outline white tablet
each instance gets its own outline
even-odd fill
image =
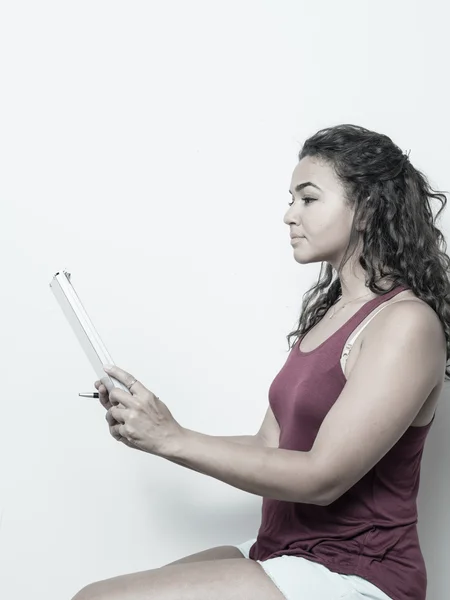
[[[116,379],[107,374],[103,369],[103,364],[108,364],[115,365],[110,355],[93,325],[82,304],[71,282],[71,274],[64,270],[56,272],[49,285],[75,334],[92,366],[98,378],[105,386],[109,392],[115,387],[130,393],[127,387]]]

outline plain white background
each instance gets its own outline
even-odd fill
[[[87,310],[117,365],[131,372],[163,400],[183,426],[213,435],[255,434],[267,409],[269,385],[287,358],[287,335],[297,322],[302,296],[318,278],[320,264],[302,266],[295,262],[283,216],[288,207],[290,179],[302,141],[320,128],[350,122],[388,134],[439,189],[449,189],[448,50],[446,8],[443,2],[322,2],[246,0],[28,2],[9,0],[0,5],[1,290],[2,372],[0,455],[0,596],[12,600],[27,598],[68,599],[89,582],[158,566],[211,546],[239,543],[257,534],[262,499],[154,456],[134,451],[111,438],[99,401],[79,398],[79,391],[93,391],[95,376],[48,285],[56,270],[67,268]],[[448,396],[445,391],[426,445],[419,502],[419,530],[429,575],[429,600],[440,600],[447,595],[450,523],[447,513],[450,493],[446,464],[450,453]],[[447,237],[450,219],[446,210],[439,226]]]

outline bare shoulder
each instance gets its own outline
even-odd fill
[[[386,328],[395,334],[403,326],[403,319],[399,319],[400,315],[405,319],[421,322],[425,320],[429,323],[434,323],[434,329],[444,335],[444,333],[440,319],[436,313],[426,302],[414,295],[410,289],[405,291],[390,299],[379,307],[384,309],[371,320],[372,312],[362,323],[369,319],[369,324],[364,330],[361,336],[363,342],[368,342],[374,339],[381,330]]]
[[[330,503],[336,500],[375,466],[404,434],[408,428],[426,425],[431,421],[437,399],[434,391],[445,370],[446,344],[444,329],[438,316],[428,304],[411,299],[385,304],[382,311],[374,313],[366,328],[371,333],[366,336],[354,366],[341,392],[322,422],[311,450],[316,470],[322,478],[323,497]]]
[[[378,326],[371,329],[373,336],[383,326],[395,333],[407,324],[420,326],[420,324],[431,326],[434,333],[437,337],[445,339],[444,331],[439,317],[432,307],[424,301],[413,294],[411,290],[406,290],[386,302],[386,308],[382,310],[374,321]]]
[[[373,319],[365,329],[361,345],[378,344],[385,343],[390,339],[398,339],[398,336],[404,337],[408,331],[416,331],[417,339],[423,344],[424,352],[433,354],[436,367],[436,384],[440,383],[445,369],[447,352],[446,338],[441,320],[433,308],[424,301],[416,296],[409,290],[404,291],[387,302],[387,306]]]

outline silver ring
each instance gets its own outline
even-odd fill
[[[137,382],[137,379],[133,379],[135,380],[130,384],[126,386],[129,390],[130,391],[131,391],[131,387]]]

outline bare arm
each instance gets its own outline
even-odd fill
[[[160,456],[206,475],[213,477],[240,489],[259,496],[290,502],[302,502],[310,504],[321,504],[326,501],[326,495],[321,486],[322,482],[309,453],[256,445],[246,446],[184,428],[178,438],[172,440],[172,444],[168,444]]]
[[[197,448],[197,452],[204,453],[208,448],[209,443],[232,442],[233,446],[250,446],[257,451],[265,450],[271,452],[274,448],[285,455],[284,461],[289,462],[293,457],[289,451],[279,449],[280,428],[269,404],[259,431],[254,435],[232,436],[207,436],[188,430],[193,435],[191,439],[193,446],[191,451],[195,452],[194,447],[203,441],[208,443],[204,448]],[[217,475],[208,472],[194,461],[186,460],[184,455],[170,454],[164,458],[188,469],[215,477]],[[228,483],[255,494],[273,496],[273,489],[266,489],[263,494],[259,488],[262,482],[251,484],[241,480],[241,485],[222,479]],[[275,497],[292,500],[292,491],[284,489],[283,485],[275,486],[279,488],[275,493]],[[307,499],[303,496],[302,500],[317,504],[322,504],[322,497],[315,494],[313,499]],[[238,461],[243,457],[249,458],[247,451],[244,455],[239,453],[235,456]],[[269,466],[266,461],[273,459],[270,455],[263,458],[264,466]],[[261,458],[256,453],[252,461],[256,465]],[[279,463],[280,468],[276,468],[277,476],[279,470],[283,470],[284,464]],[[309,476],[310,486],[314,477]],[[304,455],[305,466],[309,462]],[[261,471],[262,466],[258,465],[257,471]],[[249,469],[253,471],[254,467]]]
[[[279,442],[279,437],[280,429],[273,413],[269,405],[264,418],[264,419],[258,432],[253,435],[229,436],[214,436],[214,438],[235,443],[249,446],[266,447],[273,447],[278,448]],[[201,471],[183,463],[183,462],[172,457],[165,457],[170,461],[200,473]]]
[[[264,447],[274,447],[278,449],[280,429],[275,417],[269,405],[259,431],[253,435],[231,436],[213,436],[217,439],[245,445]]]
[[[244,435],[240,436],[213,436],[214,438],[239,444],[251,446],[262,446],[265,444],[255,435]],[[177,459],[171,456],[164,457],[171,462],[175,463],[179,465],[195,471],[201,473],[201,471],[197,469],[192,466],[188,465]]]
[[[239,436],[213,436],[222,440],[240,444],[248,445],[252,446],[257,445],[263,446],[264,442],[256,435],[243,435]]]

